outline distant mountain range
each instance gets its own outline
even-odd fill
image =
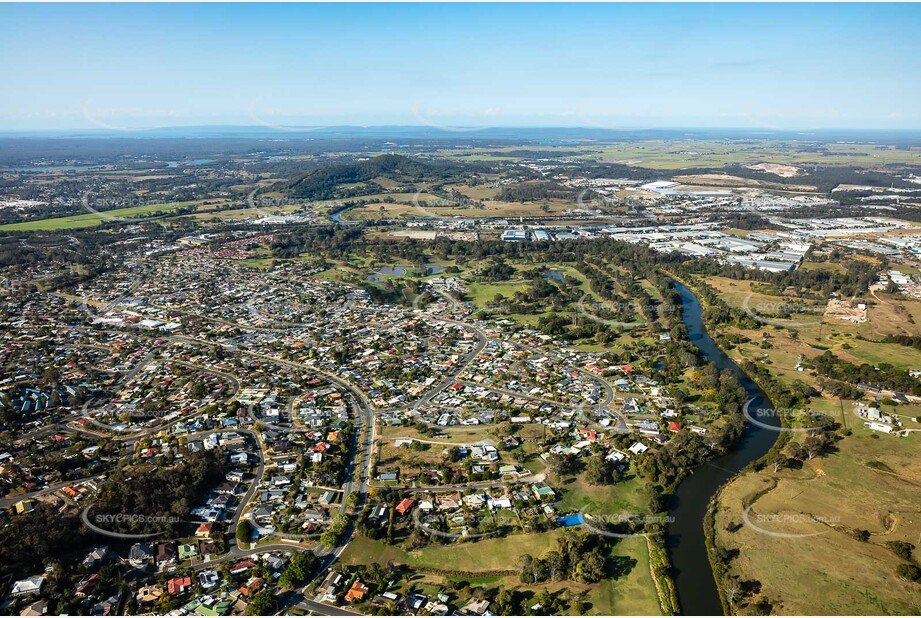
[[[130,130],[87,129],[38,131],[0,131],[0,137],[19,138],[27,137],[46,138],[236,138],[290,140],[305,140],[323,138],[448,139],[463,141],[480,139],[545,140],[554,143],[576,140],[697,139],[790,139],[827,141],[842,140],[863,141],[882,138],[921,139],[921,131],[827,129],[811,131],[782,131],[757,128],[741,128],[733,129],[696,127],[649,129],[611,129],[591,127],[481,127],[438,128],[429,126],[388,125],[374,126],[284,127],[216,125],[202,126],[185,126]]]

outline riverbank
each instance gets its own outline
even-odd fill
[[[704,525],[711,498],[729,480],[748,465],[764,456],[774,444],[778,434],[765,427],[750,424],[745,427],[742,438],[732,451],[697,469],[679,485],[672,498],[674,506],[669,513],[671,521],[667,529],[666,544],[681,613],[692,615],[720,615],[724,613],[723,602],[712,570]],[[686,284],[679,283],[675,285],[682,298],[682,320],[687,328],[691,340],[704,358],[716,365],[719,370],[729,369],[734,373],[751,401],[753,409],[768,409],[772,407],[770,401],[758,385],[733,362],[716,344],[708,333],[703,320],[703,308],[697,297]],[[775,417],[771,416],[763,419],[766,425],[779,424]]]

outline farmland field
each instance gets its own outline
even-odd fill
[[[870,144],[849,144],[829,143],[824,151],[810,152],[779,143],[763,142],[758,144],[742,141],[720,141],[697,140],[685,143],[670,141],[649,140],[640,142],[629,142],[602,146],[600,158],[607,161],[654,169],[669,170],[696,167],[717,167],[736,164],[773,163],[788,165],[848,165],[872,167],[898,163],[909,164],[921,164],[921,152],[902,150]]]

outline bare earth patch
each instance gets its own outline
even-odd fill
[[[749,169],[762,171],[782,177],[787,178],[798,176],[801,170],[794,166],[781,164],[767,163],[750,164],[745,167]]]

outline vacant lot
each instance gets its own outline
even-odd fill
[[[778,176],[786,178],[790,177],[794,177],[799,174],[801,170],[795,166],[767,163],[760,163],[756,164],[745,166],[750,169],[763,171]]]
[[[508,202],[492,200],[483,201],[483,207],[459,206],[445,199],[423,193],[416,198],[414,194],[390,194],[397,203],[385,203],[382,196],[367,196],[362,199],[374,199],[378,200],[364,206],[353,208],[343,215],[344,220],[369,220],[393,218],[454,217],[479,218],[492,217],[509,217],[555,215],[563,214],[566,210],[578,207],[576,202],[558,199],[530,202]]]

